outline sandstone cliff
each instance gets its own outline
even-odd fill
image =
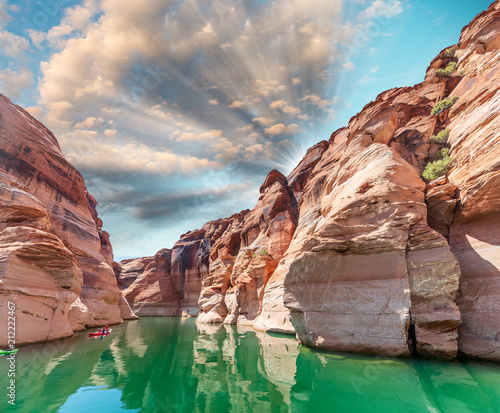
[[[123,289],[123,294],[139,316],[199,316],[201,320],[209,322],[222,322],[228,313],[224,300],[229,283],[232,267],[240,248],[240,235],[242,228],[242,222],[248,211],[246,210],[227,218],[209,222],[200,229],[184,234],[171,250],[161,250],[155,256],[122,261],[114,266],[119,287]]]
[[[88,194],[82,177],[64,158],[53,134],[21,108],[13,104],[5,97],[0,94],[0,315],[3,325],[7,325],[7,311],[8,301],[16,304],[16,344],[22,344],[55,339],[70,336],[75,331],[90,327],[121,322],[124,317],[133,317],[127,304],[121,297],[112,269],[112,250],[108,234],[102,231],[102,222],[95,211],[96,201]],[[0,330],[0,347],[7,347],[7,328]]]
[[[459,334],[459,348],[465,354],[472,357],[500,360],[500,190],[500,2],[497,1],[463,30],[457,50],[458,67],[464,77],[450,94],[460,96],[459,101],[450,109],[449,120],[451,150],[456,162],[449,175],[449,180],[456,188],[458,204],[450,230],[449,238],[453,253],[459,261],[461,272],[459,305],[463,321]]]

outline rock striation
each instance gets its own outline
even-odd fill
[[[449,112],[450,143],[452,155],[457,160],[449,175],[449,182],[456,187],[457,205],[449,233],[449,239],[452,250],[460,265],[461,271],[459,306],[461,311],[463,322],[459,331],[459,349],[464,355],[483,359],[500,360],[500,204],[500,115],[498,110],[500,103],[500,2],[496,1],[490,6],[489,10],[481,14],[463,29],[456,54],[459,68],[464,77],[450,94],[461,97]]]
[[[228,313],[224,300],[234,262],[240,248],[240,238],[243,220],[249,211],[245,210],[228,218],[212,221],[204,225],[201,229],[184,234],[171,250],[161,250],[155,256],[122,261],[114,265],[119,287],[135,312],[140,316],[197,316],[205,322],[222,322]]]
[[[96,202],[87,192],[83,178],[64,158],[57,141],[50,131],[21,108],[13,104],[4,96],[0,94],[0,317],[3,325],[7,326],[7,310],[9,301],[16,304],[16,345],[56,339],[69,336],[75,331],[91,327],[122,322],[122,318],[133,317],[126,302],[120,302],[121,294],[112,270],[112,250],[108,234],[102,230],[102,221],[97,217]],[[7,347],[7,328],[0,330],[0,347]]]
[[[245,218],[241,234],[241,250],[236,258],[230,280],[231,286],[225,298],[229,313],[224,322],[230,324],[253,325],[258,321],[257,327],[262,330],[276,330],[276,322],[281,327],[277,329],[286,329],[288,318],[288,311],[284,308],[281,294],[276,295],[273,291],[275,282],[272,278],[281,259],[288,248],[296,228],[298,215],[296,199],[288,184],[286,177],[276,170],[272,170],[269,174],[260,189],[260,197],[256,205]],[[267,285],[272,280],[273,285]]]

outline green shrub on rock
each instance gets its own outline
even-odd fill
[[[457,64],[456,62],[451,62],[447,65],[446,69],[438,69],[437,72],[437,76],[440,77],[449,77],[452,75],[456,68]]]
[[[444,112],[454,105],[459,98],[458,96],[454,96],[445,99],[437,103],[436,104],[433,108],[431,112],[431,115],[437,115],[443,112]]]
[[[436,135],[434,135],[428,140],[432,143],[442,144],[446,144],[449,136],[450,130],[447,128],[443,130]]]
[[[425,181],[429,182],[442,176],[447,174],[453,163],[455,159],[448,155],[449,150],[445,148],[438,152],[437,157],[443,157],[427,164],[424,171],[422,175]]]
[[[450,150],[447,148],[443,148],[435,154],[434,158],[435,162],[437,160],[441,160],[445,158],[446,157],[448,157],[449,153]]]

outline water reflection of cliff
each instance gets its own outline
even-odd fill
[[[222,411],[246,411],[253,406],[259,406],[260,412],[270,411],[275,412],[290,411],[290,392],[294,382],[296,359],[299,353],[297,340],[289,337],[275,337],[240,326],[213,326],[199,325],[197,337],[193,344],[194,356],[193,375],[198,377],[197,404],[199,411],[216,411],[222,407]]]
[[[117,327],[112,336],[104,340],[87,340],[83,333],[66,340],[27,347],[21,350],[17,359],[17,391],[18,405],[12,411],[78,412],[83,411],[108,411],[125,410],[141,412],[296,412],[329,411],[384,412],[454,412],[477,411],[488,413],[498,412],[500,404],[500,369],[497,365],[474,363],[447,363],[328,354],[300,347],[295,339],[285,336],[274,336],[237,326],[195,325],[192,320],[151,318],[127,323]],[[4,386],[6,375],[1,374],[0,385]]]

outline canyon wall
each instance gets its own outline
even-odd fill
[[[500,162],[500,2],[495,2],[487,12],[481,14],[463,30],[457,50],[458,67],[464,77],[450,94],[460,96],[459,101],[450,109],[449,120],[451,150],[456,162],[449,175],[449,180],[456,188],[457,207],[450,230],[449,238],[452,251],[460,263],[461,272],[459,305],[463,321],[459,333],[459,346],[461,351],[468,356],[487,359],[500,360]]]
[[[96,202],[87,192],[83,178],[64,158],[56,139],[51,132],[21,108],[11,103],[9,99],[0,94],[0,317],[3,325],[7,326],[8,302],[15,303],[16,331],[16,345],[56,339],[69,336],[75,331],[91,327],[122,322],[123,318],[134,317],[126,301],[122,297],[112,270],[113,255],[108,233],[102,231],[102,221],[96,216]],[[0,348],[7,347],[7,328],[0,329]]]
[[[417,354],[421,356],[453,358],[459,353],[472,357],[500,360],[500,222],[497,214],[500,209],[500,117],[498,111],[500,100],[500,2],[496,1],[463,29],[458,45],[442,51],[431,63],[423,83],[410,87],[389,90],[370,103],[344,127],[310,149],[300,163],[286,178],[277,171],[271,171],[261,189],[261,195],[254,209],[230,218],[209,223],[189,238],[198,240],[198,260],[188,259],[190,268],[180,271],[187,276],[174,276],[178,295],[184,285],[195,295],[196,280],[201,280],[198,322],[252,325],[259,330],[293,333],[304,345],[336,351],[355,351],[398,356]],[[448,174],[427,184],[421,177],[426,165],[439,157],[443,148],[447,148],[454,162]],[[438,101],[455,96],[455,103],[431,113]],[[447,142],[438,142],[431,137],[446,129],[450,132]],[[456,64],[454,72],[442,75],[449,64]]]

